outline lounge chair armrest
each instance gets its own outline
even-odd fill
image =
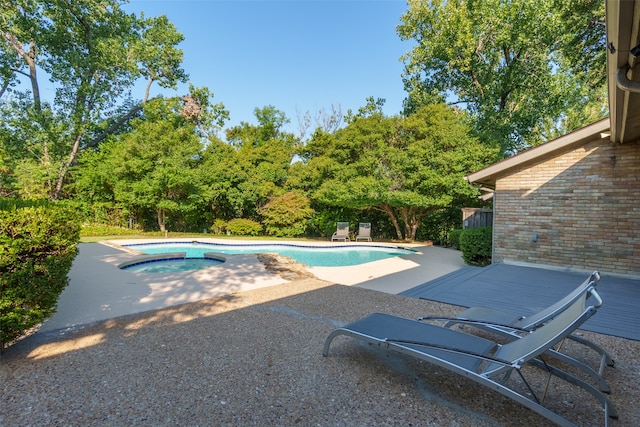
[[[466,324],[470,325],[485,326],[493,328],[498,328],[511,330],[517,332],[529,333],[530,331],[516,326],[492,322],[486,321],[477,320],[454,317],[438,316],[426,316],[420,317],[417,320],[421,322],[426,321],[449,321],[453,322]]]
[[[478,358],[488,362],[496,363],[514,368],[519,369],[521,365],[519,360],[514,362],[471,351],[454,347],[422,341],[387,338],[383,341],[391,343],[414,345],[431,348]]]
[[[603,300],[602,299],[596,290],[595,285],[591,287],[590,287],[588,291],[592,297],[596,300],[596,304],[595,307],[598,308],[603,304]]]

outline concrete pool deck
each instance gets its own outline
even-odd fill
[[[264,287],[285,284],[288,280],[268,271],[255,255],[240,255],[226,256],[226,261],[221,265],[200,270],[165,274],[135,273],[119,269],[117,265],[136,258],[140,254],[119,246],[134,243],[181,241],[185,239],[139,239],[110,241],[99,243],[82,243],[69,275],[70,282],[61,295],[56,313],[42,325],[40,332],[60,330],[121,316],[169,307],[180,304],[194,302]],[[396,294],[448,273],[464,266],[460,252],[455,250],[430,246],[412,245],[402,245],[416,250],[415,254],[397,257],[349,267],[307,267],[308,271],[319,279],[335,284],[354,286]],[[232,244],[250,242],[246,240],[239,241],[205,238],[198,241]],[[318,246],[332,246],[345,245],[330,242],[312,242]],[[373,243],[377,245],[398,246],[384,243]],[[276,241],[281,244],[298,242]],[[273,243],[269,241],[258,241],[262,244]],[[360,243],[346,243],[352,245],[367,245]],[[394,275],[390,281],[388,275]]]
[[[71,274],[71,283],[62,296],[55,319],[80,325],[37,332],[6,349],[0,360],[0,425],[144,426],[266,426],[442,426],[446,425],[492,427],[507,425],[547,425],[551,424],[526,408],[464,378],[412,358],[346,338],[335,341],[328,357],[321,357],[324,340],[333,329],[376,311],[414,319],[425,314],[454,315],[460,307],[375,290],[397,291],[445,272],[447,259],[455,263],[458,252],[430,246],[421,250],[422,258],[398,260],[398,265],[336,270],[337,282],[359,282],[348,286],[314,278],[301,278],[287,281],[268,272],[255,257],[240,259],[234,268],[197,277],[165,277],[167,283],[118,270],[118,263],[132,256],[112,247],[94,243],[82,244]],[[609,425],[616,427],[633,427],[640,418],[640,371],[638,361],[640,342],[586,332],[585,337],[612,351],[617,368],[606,368],[605,377],[613,391],[610,396],[621,417]],[[590,397],[555,379],[546,395],[552,410],[585,427],[602,425],[602,418]],[[583,349],[566,345],[562,351],[582,356]],[[536,385],[546,386],[547,374],[534,378]],[[205,298],[218,292],[219,297]]]

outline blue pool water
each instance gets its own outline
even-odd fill
[[[281,255],[289,257],[308,266],[327,266],[331,267],[356,265],[378,260],[399,256],[411,254],[415,252],[409,249],[379,246],[302,246],[287,244],[224,244],[197,242],[173,242],[169,243],[137,244],[125,245],[130,248],[146,254],[158,254],[176,252],[186,252],[186,258],[202,258],[205,253],[212,252],[227,254],[249,254],[269,252],[276,252]]]

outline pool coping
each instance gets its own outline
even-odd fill
[[[208,254],[212,257],[223,260],[228,256],[239,255],[222,252],[217,252],[216,249],[223,249],[222,246],[247,248],[256,247],[279,247],[309,249],[348,249],[357,248],[390,249],[410,252],[405,254],[398,254],[391,257],[412,255],[419,251],[419,245],[415,244],[398,245],[398,244],[374,242],[363,242],[359,244],[327,244],[327,242],[315,242],[311,244],[295,241],[279,241],[261,240],[257,241],[237,240],[233,241],[209,238],[187,239],[176,238],[172,239],[110,240],[105,243],[117,248],[143,256],[157,255],[161,258],[149,258],[150,262],[163,259],[173,254],[177,257],[185,256],[186,252],[179,252],[181,248],[176,248],[177,252],[171,252],[152,254],[136,250],[139,247],[146,245],[181,245],[200,244],[211,251],[203,253],[204,258]],[[377,261],[377,260],[350,265],[326,266],[327,267],[355,267]],[[326,267],[322,266],[310,265],[300,262],[307,268]],[[254,253],[279,253],[275,251],[258,251]]]

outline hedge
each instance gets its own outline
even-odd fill
[[[5,204],[0,212],[0,349],[20,336],[29,329],[39,324],[54,313],[60,294],[68,283],[68,272],[77,253],[77,244],[79,240],[80,224],[75,217],[73,210],[60,205],[24,207],[9,207]]]
[[[258,236],[262,231],[262,225],[255,221],[248,219],[240,218],[236,218],[231,220],[226,223],[226,231],[232,235],[243,236]]]
[[[460,234],[460,250],[462,251],[464,261],[468,264],[476,266],[485,266],[491,264],[492,248],[492,227],[480,227],[476,228],[466,229]]]
[[[460,249],[460,237],[462,233],[465,230],[461,229],[455,229],[450,231],[448,245],[456,249]]]

